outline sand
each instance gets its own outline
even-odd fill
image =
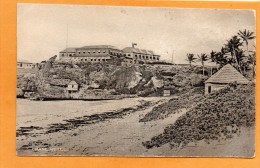
[[[149,140],[153,137],[163,132],[164,128],[168,125],[174,123],[178,117],[185,113],[185,109],[176,114],[174,114],[165,119],[161,120],[146,122],[146,123],[138,121],[155,106],[168,100],[168,97],[159,97],[155,98],[135,98],[119,100],[111,100],[91,102],[83,101],[66,101],[38,102],[26,100],[18,100],[17,121],[17,129],[22,127],[37,126],[42,128],[38,130],[34,129],[34,134],[24,135],[17,137],[17,154],[23,156],[55,156],[59,155],[80,156],[139,156],[144,157],[148,156],[157,157],[161,157],[165,156],[172,157],[191,156],[189,157],[200,156],[204,156],[219,157],[223,156],[230,157],[251,157],[254,153],[254,128],[248,129],[243,129],[241,135],[229,140],[221,142],[212,142],[210,145],[200,141],[195,147],[193,143],[181,149],[173,149],[167,144],[157,148],[147,149],[142,145],[142,142]],[[131,112],[121,118],[110,119],[68,130],[64,130],[57,132],[45,134],[43,132],[47,129],[50,124],[55,124],[64,123],[63,119],[69,119],[80,118],[86,115],[100,114],[106,112],[118,110],[129,107],[135,107],[145,102],[152,102],[151,106]]]

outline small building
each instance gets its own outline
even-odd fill
[[[26,60],[18,60],[17,63],[17,68],[31,69],[35,67],[36,66],[32,63]]]
[[[217,72],[213,75],[207,80],[205,82],[205,95],[209,94],[214,91],[217,91],[223,88],[228,84],[233,82],[237,82],[239,84],[248,84],[249,82],[249,80],[247,79],[231,65],[229,64],[228,64],[223,67]]]
[[[76,92],[77,92],[79,88],[78,84],[74,81],[72,81],[68,83],[67,90],[69,93]]]
[[[166,97],[170,96],[171,95],[171,91],[169,90],[163,90],[163,96]]]

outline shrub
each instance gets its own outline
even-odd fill
[[[175,123],[165,128],[163,133],[159,135],[154,137],[149,141],[143,142],[143,145],[147,148],[157,147],[167,143],[174,147],[179,146],[184,146],[191,142],[196,142],[201,140],[205,140],[208,144],[212,140],[218,140],[231,138],[235,134],[240,134],[240,127],[252,127],[255,123],[255,88],[254,84],[250,84],[246,86],[242,85],[230,84],[226,88],[219,91],[211,94],[206,97],[199,102],[196,106],[190,110],[184,115],[177,119]]]

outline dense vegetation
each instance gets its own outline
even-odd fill
[[[240,134],[240,127],[249,127],[254,126],[255,122],[255,84],[243,85],[238,85],[233,83],[229,85],[225,88],[217,92],[211,94],[202,99],[195,107],[190,110],[184,115],[177,119],[175,123],[166,127],[163,133],[159,135],[154,137],[149,141],[143,142],[143,145],[147,148],[158,147],[169,142],[172,147],[184,146],[191,142],[197,142],[203,140],[209,143],[211,139],[212,140],[218,140],[230,138],[235,134]]]
[[[255,39],[254,32],[245,29],[244,31],[239,30],[237,34],[232,36],[231,38],[227,39],[227,41],[222,47],[219,51],[213,51],[213,50],[208,54],[205,53],[197,54],[197,58],[194,53],[187,53],[186,57],[187,57],[186,61],[188,61],[191,67],[191,64],[197,62],[201,63],[202,67],[203,75],[204,73],[204,67],[206,62],[209,61],[213,62],[218,65],[219,69],[224,66],[224,65],[229,64],[233,65],[237,70],[245,76],[249,78],[255,78],[256,55],[255,46],[254,44],[251,44],[251,47],[249,42],[255,42],[254,39]]]
[[[152,111],[148,112],[144,117],[139,120],[141,122],[146,122],[154,120],[163,119],[167,117],[172,114],[174,114],[178,112],[182,109],[185,108],[185,109],[190,108],[197,103],[203,98],[203,93],[202,89],[204,89],[200,87],[191,90],[185,93],[181,94],[178,98],[174,98],[165,103],[162,104],[153,108]]]

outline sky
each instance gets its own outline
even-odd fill
[[[255,32],[255,12],[251,10],[234,10],[212,9],[194,9],[146,7],[128,7],[98,6],[60,5],[23,4],[18,4],[17,25],[18,59],[27,60],[34,63],[45,60],[57,54],[67,47],[80,47],[90,45],[112,45],[122,49],[126,47],[130,47],[133,42],[137,44],[137,48],[153,50],[156,53],[160,55],[162,60],[172,61],[175,63],[187,63],[186,58],[186,53],[193,53],[196,55],[202,53],[209,54],[212,50],[219,51],[229,38],[237,34],[238,31],[246,29]],[[252,46],[256,41],[251,41],[249,45]]]

